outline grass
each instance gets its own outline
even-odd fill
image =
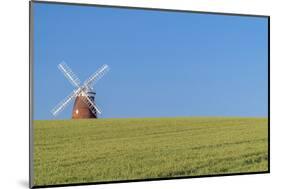
[[[34,185],[41,185],[66,184],[74,183],[124,180],[186,176],[190,176],[268,171],[268,122],[267,118],[210,118],[206,117],[188,118],[153,118],[131,119],[106,119],[88,120],[34,121]]]

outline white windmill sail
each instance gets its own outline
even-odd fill
[[[93,85],[106,74],[109,70],[109,66],[105,64],[106,65],[104,65],[93,74],[84,82],[84,86],[87,87],[92,88]]]
[[[91,100],[86,94],[85,96],[82,96],[85,98],[82,98],[83,102],[87,104],[89,108],[92,112],[92,113],[96,114],[94,113],[98,112],[96,113],[101,114],[101,110],[97,107],[96,103]]]
[[[63,62],[59,64],[58,67],[59,69],[69,81],[74,87],[79,87],[80,83],[81,83],[80,80],[73,71],[69,68],[65,62]]]
[[[59,103],[51,110],[51,113],[55,116],[60,112],[64,110],[67,105],[80,93],[81,89],[80,88],[78,89],[73,91],[65,98]]]

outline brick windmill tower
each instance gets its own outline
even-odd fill
[[[101,113],[100,109],[97,106],[95,102],[95,97],[96,93],[94,92],[93,87],[96,82],[103,77],[106,72],[110,70],[109,69],[108,65],[104,65],[93,74],[81,85],[81,83],[79,79],[74,73],[66,64],[67,63],[62,63],[58,65],[59,69],[69,81],[75,88],[69,95],[50,111],[55,116],[60,112],[64,110],[67,105],[74,99],[76,99],[75,100],[72,112],[72,119],[78,119],[97,118],[99,113],[100,115]]]

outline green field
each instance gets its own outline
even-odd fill
[[[268,171],[268,118],[204,118],[200,117],[188,118],[153,118],[131,119],[108,119],[86,120],[34,121],[34,185],[67,184],[85,182],[94,182],[154,178],[205,175]]]

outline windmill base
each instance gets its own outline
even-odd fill
[[[97,118],[97,114],[92,112],[89,108],[87,104],[84,102],[82,98],[86,98],[82,96],[77,96],[75,100],[72,112],[72,119],[91,119],[91,118],[95,119]]]

